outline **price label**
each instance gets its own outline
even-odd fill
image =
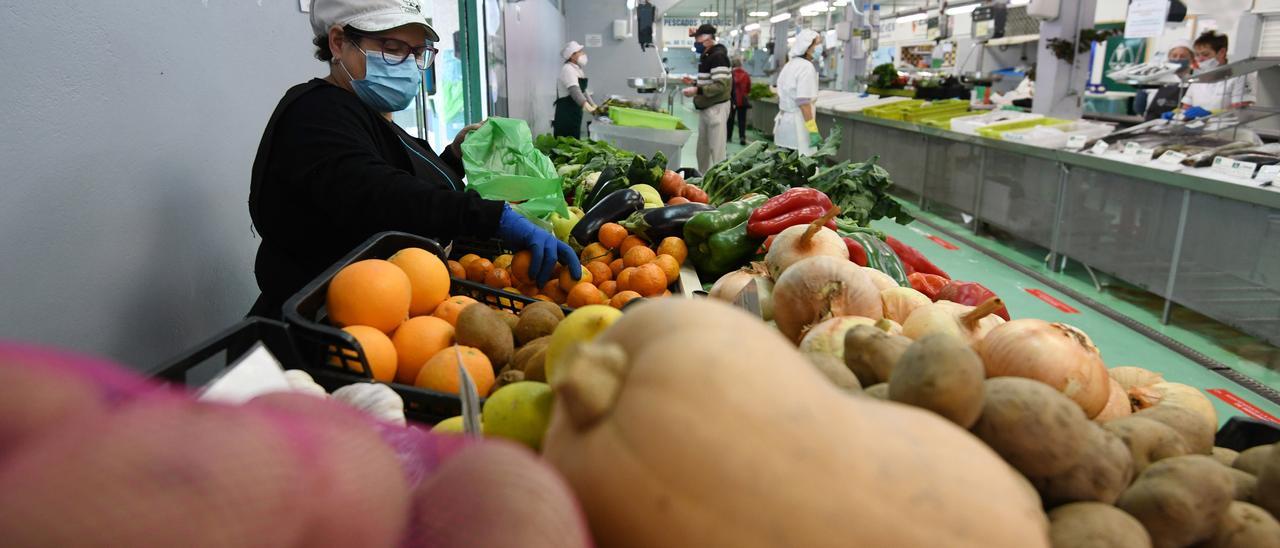
[[[1220,173],[1234,177],[1245,178],[1252,178],[1257,167],[1257,163],[1230,159],[1219,156],[1214,159],[1213,166],[1214,170]]]
[[[1091,149],[1091,152],[1096,155],[1102,155],[1106,153],[1109,149],[1110,145],[1104,141],[1100,140],[1095,143]]]
[[[1262,182],[1274,182],[1280,174],[1280,164],[1272,164],[1274,165],[1263,166],[1255,176],[1255,180]]]
[[[1125,143],[1123,154],[1127,156],[1137,156],[1142,147],[1138,144],[1134,142]]]
[[[1177,151],[1170,150],[1162,154],[1158,159],[1158,161],[1164,164],[1173,165],[1179,164],[1186,159],[1187,155]]]
[[[1086,136],[1082,135],[1073,135],[1067,140],[1066,148],[1070,150],[1079,150],[1083,148],[1088,140]]]
[[[1147,147],[1139,148],[1135,155],[1139,160],[1144,161],[1149,161],[1153,157],[1155,152],[1154,148]]]

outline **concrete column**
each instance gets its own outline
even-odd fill
[[[1061,2],[1059,17],[1055,20],[1041,23],[1038,49],[1033,112],[1047,116],[1069,119],[1079,118],[1083,110],[1083,95],[1088,76],[1089,62],[1089,52],[1076,55],[1074,64],[1070,64],[1055,57],[1046,45],[1052,37],[1074,42],[1078,41],[1080,29],[1094,27],[1096,0],[1078,0],[1074,2]]]

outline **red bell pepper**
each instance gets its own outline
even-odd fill
[[[847,247],[849,255],[851,261],[860,266],[864,267],[868,265],[868,258],[867,253],[860,243],[849,237],[846,236],[842,238]]]
[[[912,288],[929,297],[931,301],[938,301],[938,294],[951,282],[940,276],[916,272],[908,275],[908,279]]]
[[[908,273],[917,272],[936,275],[951,280],[950,276],[944,271],[929,261],[922,253],[891,236],[887,236],[885,241],[893,250],[908,269]],[[973,304],[975,306],[981,302]]]
[[[976,282],[952,281],[938,293],[938,300],[946,300],[969,306],[977,306],[996,296],[993,292],[981,284]],[[1010,320],[1010,316],[1006,307],[1002,306],[993,313],[1006,320]]]
[[[820,218],[834,206],[829,198],[822,192],[811,188],[794,188],[768,200],[753,212],[748,220],[747,230],[750,237],[759,238],[775,235],[792,226],[809,224]],[[835,221],[829,221],[825,226],[836,231]]]

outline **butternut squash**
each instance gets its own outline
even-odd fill
[[[711,300],[661,299],[635,307],[594,340],[571,348],[553,385],[557,397],[543,448],[544,457],[564,475],[583,505],[596,543],[602,546],[755,546],[1048,547],[1047,524],[1038,497],[1027,481],[969,433],[932,413],[898,404],[848,396],[825,380],[781,334],[744,312]]]

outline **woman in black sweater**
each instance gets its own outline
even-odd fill
[[[394,229],[446,241],[456,237],[499,238],[510,248],[531,250],[535,257],[529,273],[541,286],[559,261],[578,279],[581,269],[572,249],[518,214],[503,202],[486,200],[464,189],[459,148],[466,130],[438,156],[425,141],[411,136],[390,120],[390,114],[408,107],[418,91],[423,70],[433,61],[438,36],[420,12],[418,0],[314,0],[311,17],[318,59],[329,63],[330,75],[290,88],[277,107],[266,127],[253,168],[249,207],[254,226],[262,238],[254,270],[261,293],[250,314],[279,318],[284,301],[349,251],[375,233]]]

